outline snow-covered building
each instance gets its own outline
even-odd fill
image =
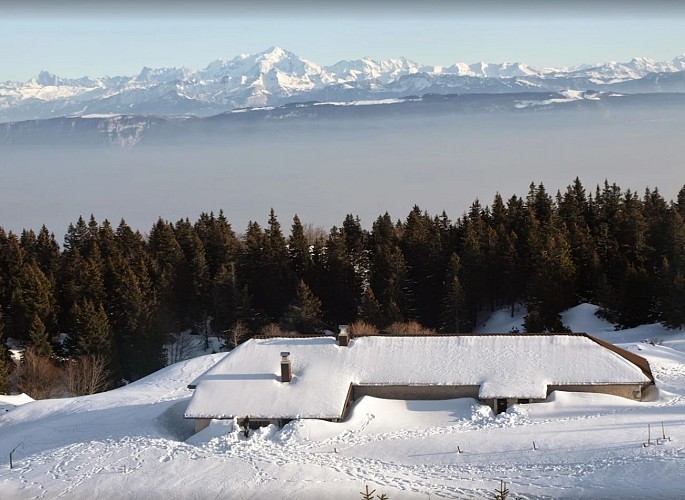
[[[338,421],[345,418],[349,403],[365,395],[390,399],[420,400],[468,397],[477,398],[499,412],[512,404],[544,401],[554,390],[607,393],[641,401],[644,388],[655,383],[648,363],[644,358],[585,334],[434,335],[430,336],[363,336],[350,340],[345,333],[332,337],[257,338],[248,341],[229,353],[193,383],[194,393],[185,413],[186,418],[195,419],[196,431],[204,428],[210,420],[249,416],[251,424],[268,423],[282,424],[292,419],[311,418]]]

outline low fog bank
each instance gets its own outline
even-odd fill
[[[218,140],[125,148],[83,148],[53,147],[7,150],[0,155],[0,226],[17,232],[25,228],[39,229],[43,223],[61,239],[69,223],[93,213],[99,222],[106,218],[116,224],[122,217],[132,226],[146,233],[158,216],[174,221],[182,217],[196,218],[200,212],[223,210],[237,232],[244,232],[249,219],[264,223],[272,206],[287,232],[295,212],[302,220],[327,229],[341,223],[347,213],[359,215],[365,228],[386,210],[395,218],[405,218],[415,203],[433,215],[444,210],[452,220],[460,216],[477,197],[484,204],[491,204],[494,194],[526,196],[530,182],[543,182],[550,194],[563,189],[578,175],[589,192],[606,179],[642,193],[645,187],[658,187],[665,199],[673,199],[685,182],[681,162],[685,120],[682,110],[624,109],[485,114],[462,116],[385,117],[342,121],[313,120],[235,128]]]

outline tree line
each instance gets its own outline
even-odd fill
[[[581,302],[597,303],[606,317],[624,328],[657,321],[673,328],[685,326],[685,186],[674,201],[666,201],[656,189],[646,189],[643,196],[607,182],[588,193],[578,179],[552,197],[542,184],[532,183],[526,196],[503,199],[498,193],[489,207],[476,200],[467,212],[453,222],[446,214],[431,215],[415,206],[404,220],[393,220],[387,212],[377,218],[369,231],[351,214],[327,232],[303,225],[296,214],[287,236],[272,209],[265,227],[251,220],[242,236],[237,235],[224,214],[202,213],[195,223],[186,218],[173,223],[159,219],[145,235],[129,227],[123,219],[118,225],[80,218],[68,227],[62,248],[47,227],[15,233],[0,231],[0,350],[8,337],[29,347],[34,355],[47,359],[95,357],[106,359],[112,385],[132,381],[165,366],[164,346],[170,333],[188,329],[232,339],[232,345],[252,335],[288,331],[311,333],[358,320],[382,330],[400,322],[412,321],[439,332],[459,333],[471,331],[485,312],[526,303],[525,330],[532,332],[565,332],[559,312]],[[7,373],[7,357],[0,354],[0,373]]]

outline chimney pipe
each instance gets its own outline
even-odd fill
[[[281,352],[281,382],[290,382],[292,378],[292,373],[291,362],[289,359],[290,352]]]
[[[343,347],[348,346],[349,342],[349,334],[347,330],[348,326],[349,325],[339,325],[339,329],[340,331],[338,337],[338,342],[340,347]]]

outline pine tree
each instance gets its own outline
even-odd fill
[[[84,299],[81,305],[75,305],[73,313],[74,319],[74,326],[72,334],[73,338],[72,343],[74,347],[74,354],[81,355],[94,355],[111,356],[113,347],[112,344],[112,330],[106,313],[102,304],[95,305],[90,299]]]
[[[6,319],[7,332],[8,337],[25,338],[24,332],[29,327],[20,311],[14,311],[14,302],[22,297],[16,295],[20,287],[20,281],[22,277],[22,266],[24,259],[24,252],[20,246],[18,238],[12,232],[6,233],[0,227],[0,306],[4,308]]]
[[[267,247],[266,257],[268,264],[267,268],[270,276],[269,300],[265,307],[267,315],[275,319],[281,316],[288,304],[292,299],[294,295],[294,278],[291,269],[286,241],[274,211],[272,207],[270,211],[268,224],[265,232]]]
[[[326,241],[316,243],[313,249],[312,270],[311,274],[312,278],[311,289],[322,301],[325,320],[331,324],[346,324],[351,322],[356,318],[362,294],[362,280],[363,272],[356,272],[354,261],[354,257],[349,254],[347,242],[344,233],[334,226],[331,230]]]
[[[4,334],[4,319],[1,305],[0,308],[0,394],[9,394],[10,390],[10,382],[9,378],[10,372],[11,362],[8,351],[5,345]]]
[[[33,351],[39,356],[47,359],[53,355],[53,349],[49,339],[48,333],[43,322],[40,318],[38,314],[35,314],[28,333],[30,344]]]
[[[85,257],[87,250],[86,246],[91,234],[89,231],[85,221],[80,215],[76,224],[76,225],[70,223],[67,230],[64,241],[64,250],[67,252],[72,252],[76,250]]]
[[[685,219],[685,186],[683,186],[679,191],[677,195],[677,202],[675,203],[675,207],[682,218]]]
[[[567,235],[553,224],[550,228],[549,235],[544,239],[544,244],[538,247],[534,258],[535,272],[530,282],[526,301],[530,317],[526,319],[526,330],[530,332],[529,325],[534,324],[536,328],[542,328],[537,332],[562,332],[567,330],[561,322],[559,314],[574,303],[575,266],[572,261],[570,248]],[[532,320],[532,316],[536,316],[536,321]]]
[[[50,336],[57,331],[57,307],[51,283],[35,263],[26,262],[21,266],[11,299],[11,310],[13,311],[11,336],[20,339],[26,339],[25,335],[34,320],[34,316],[38,315],[44,327]]]
[[[361,320],[374,326],[377,326],[381,325],[383,320],[379,304],[373,292],[373,290],[369,285],[365,290],[360,304],[358,316]]]
[[[235,269],[236,266],[232,264],[226,265],[222,265],[217,274],[212,281],[213,320],[213,324],[217,332],[224,332],[232,327],[236,321],[246,318],[249,311],[249,299],[245,292],[245,288],[241,288],[238,284]]]
[[[483,248],[484,235],[487,230],[481,214],[480,205],[476,202],[472,206],[470,215],[462,220],[461,265],[463,270],[461,274],[461,284],[464,295],[464,301],[468,317],[463,319],[468,326],[467,331],[471,330],[477,321],[478,314],[487,296],[488,282],[482,278],[487,275],[487,267],[486,254]]]
[[[211,297],[211,285],[208,265],[205,255],[205,248],[195,229],[187,218],[176,223],[176,236],[184,257],[178,269],[175,294],[177,302],[176,306],[181,313],[182,326],[186,328],[193,327],[198,323],[203,332],[206,328],[206,319],[210,311]]]
[[[286,313],[283,319],[283,324],[286,329],[293,329],[298,332],[306,334],[317,333],[323,325],[320,300],[313,294],[307,284],[301,279],[298,284],[295,298],[290,304]]]
[[[440,236],[438,228],[426,212],[422,213],[418,206],[414,206],[407,218],[401,240],[401,246],[406,263],[409,287],[408,295],[411,299],[412,305],[409,316],[418,320],[421,324],[431,328],[436,326],[439,320],[444,264]]]
[[[117,247],[117,254],[120,254],[131,265],[141,262],[141,257],[146,254],[145,244],[142,236],[139,231],[133,231],[122,217],[115,233],[115,239]]]
[[[244,250],[238,272],[239,282],[247,286],[253,308],[251,327],[257,330],[261,326],[278,320],[284,313],[294,294],[294,286],[287,246],[274,212],[272,208],[267,229],[262,231],[258,223],[250,221],[245,237]]]
[[[470,322],[468,319],[468,312],[466,308],[463,290],[459,279],[459,275],[461,268],[461,263],[458,255],[453,252],[447,269],[444,287],[444,295],[442,301],[440,331],[447,333],[460,333],[470,331]]]
[[[380,326],[385,326],[391,323],[404,320],[405,311],[409,301],[406,293],[407,271],[406,263],[400,247],[396,229],[387,213],[374,223],[370,238],[371,248],[371,265],[370,284],[381,310]]]
[[[197,234],[203,244],[209,272],[210,279],[214,279],[222,266],[229,266],[236,263],[240,250],[240,244],[231,226],[221,210],[217,216],[210,212],[209,214],[202,213],[194,226]]]
[[[301,279],[309,278],[309,272],[311,264],[310,246],[305,237],[304,229],[298,216],[296,214],[293,219],[293,224],[291,230],[291,235],[288,244],[288,250],[293,272],[296,278]]]
[[[677,328],[685,326],[685,222],[677,207],[673,206],[668,217],[668,223],[670,236],[665,243],[664,256],[660,271],[660,283],[657,294],[659,319],[668,327]]]
[[[174,228],[172,224],[159,218],[150,231],[148,242],[148,248],[151,261],[151,275],[159,300],[159,312],[156,318],[156,327],[161,331],[177,331],[181,328],[184,308],[185,292],[181,284],[177,283],[185,257],[176,237]]]
[[[135,380],[161,368],[165,363],[163,350],[164,334],[154,328],[154,321],[157,308],[153,287],[144,261],[130,265],[121,256],[119,260],[110,262],[113,279],[112,293],[109,300],[107,312],[112,328],[116,360],[117,376],[130,381]]]

